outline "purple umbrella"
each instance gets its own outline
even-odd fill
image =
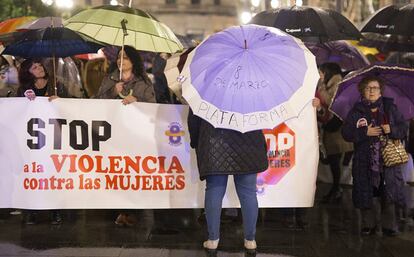
[[[35,20],[29,22],[22,25],[17,28],[18,31],[32,30],[39,29],[44,29],[50,27],[63,27],[62,22],[62,18],[60,17],[42,17]]]
[[[394,102],[397,106],[399,110],[407,120],[414,118],[414,69],[400,67],[396,66],[377,65],[373,65],[366,68],[348,74],[339,85],[338,89],[331,105],[330,109],[342,119],[346,119],[348,112],[351,110],[355,103],[362,99],[357,87],[359,83],[365,76],[372,75],[379,77],[385,82],[385,88],[383,95],[394,99]]]
[[[231,27],[211,36],[193,50],[188,56],[183,70],[179,78],[183,84],[183,96],[187,101],[195,114],[206,120],[216,127],[227,128],[244,132],[254,130],[266,128],[272,128],[290,118],[297,117],[306,104],[314,97],[316,85],[319,77],[314,57],[301,41],[275,28],[253,25]]]
[[[349,43],[343,40],[338,41],[334,41],[323,43],[314,44],[316,43],[305,43],[306,45],[316,57],[317,64],[320,65],[324,63],[330,62],[334,62],[339,64],[343,71],[348,71],[355,70],[369,66],[370,63],[366,57],[355,47]]]

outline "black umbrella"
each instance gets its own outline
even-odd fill
[[[307,42],[323,42],[347,39],[355,39],[357,40],[362,37],[357,28],[346,18],[339,13],[332,10],[314,7],[300,6],[294,6],[292,7],[279,8],[262,12],[254,16],[250,23],[253,24],[275,27]]]
[[[366,39],[361,41],[361,45],[373,47],[377,47],[381,51],[399,51],[410,52],[414,51],[414,4],[409,4],[400,8],[394,5],[391,5],[383,8],[374,13],[363,25],[361,31]]]
[[[408,4],[400,8],[394,5],[387,6],[381,9],[376,12],[369,18],[367,20],[362,27],[361,32],[369,32],[376,33],[384,35],[388,34],[395,35],[410,37],[414,36],[414,4]]]
[[[396,51],[407,52],[414,52],[414,36],[408,37],[409,36],[393,35],[389,35],[391,34],[383,35],[378,33],[366,32],[368,33],[363,33],[364,37],[358,44],[369,47],[376,47],[379,51],[384,52]]]
[[[23,32],[16,32],[11,36],[13,37],[6,42],[7,45],[2,54],[6,54],[28,58],[53,57],[64,57],[86,53],[94,53],[104,46],[103,45],[89,37],[78,33],[69,29],[61,27],[49,27],[44,29],[31,30]]]
[[[390,64],[398,64],[410,67],[410,68],[414,68],[414,53],[409,53],[395,52],[391,54],[390,54],[385,61],[385,63]]]
[[[2,53],[3,54],[18,56],[26,58],[35,58],[52,57],[54,61],[56,57],[65,57],[80,54],[97,52],[103,45],[93,40],[93,39],[66,28],[60,27],[50,27],[43,29],[31,30],[23,32],[17,32],[13,34],[11,39],[6,43],[8,44]],[[56,79],[54,79],[55,93],[56,91]],[[53,66],[55,75],[55,63]]]
[[[188,36],[187,36],[176,34],[177,37],[181,43],[183,45],[184,49],[194,48],[197,45],[195,41],[193,40]]]

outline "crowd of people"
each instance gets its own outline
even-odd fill
[[[386,167],[381,156],[381,147],[380,136],[384,135],[392,139],[405,140],[409,146],[408,125],[392,99],[383,96],[385,86],[381,78],[369,76],[363,79],[357,87],[362,98],[352,109],[346,119],[342,121],[330,111],[329,107],[343,77],[343,71],[337,63],[325,63],[319,66],[320,79],[313,105],[317,109],[320,133],[326,157],[333,179],[331,188],[321,201],[325,204],[334,204],[340,202],[342,195],[340,181],[343,164],[348,165],[352,156],[352,172],[353,182],[352,191],[354,207],[361,211],[363,224],[360,234],[369,235],[381,233],[388,236],[394,236],[399,233],[395,214],[396,207],[406,207],[403,191],[404,183],[401,166]],[[189,110],[188,125],[191,138],[191,145],[196,151],[197,156],[204,156],[198,159],[198,168],[201,180],[206,180],[205,209],[208,237],[203,246],[207,249],[217,249],[220,238],[220,217],[222,210],[221,205],[225,192],[229,175],[233,175],[240,203],[244,229],[244,245],[247,250],[256,249],[255,233],[258,216],[258,204],[256,194],[256,174],[267,169],[268,165],[266,143],[262,131],[256,131],[245,133],[224,129],[214,128],[211,124],[196,116]],[[149,62],[142,59],[142,54],[130,45],[118,50],[112,61],[108,57],[104,63],[109,63],[106,73],[95,93],[84,91],[90,98],[107,99],[118,99],[125,105],[137,102],[162,103],[178,103],[168,88],[163,72],[168,54],[155,54]],[[51,76],[42,59],[27,59],[22,61],[0,57],[0,73],[1,77],[0,92],[1,97],[27,97],[30,101],[39,96],[47,96],[51,102],[58,97],[74,97],[69,91],[65,81],[57,80],[55,74]],[[121,226],[133,226],[136,221],[131,212],[120,209],[114,224]],[[301,227],[306,226],[305,213],[302,209],[284,209],[287,220],[293,215],[297,215],[296,220]],[[27,210],[24,214],[24,222],[28,225],[36,224],[37,211]],[[52,210],[51,215],[51,223],[56,225],[64,221],[60,210]],[[85,66],[83,61],[77,60],[80,73]],[[220,158],[225,150],[228,158]],[[148,71],[153,72],[149,77]]]

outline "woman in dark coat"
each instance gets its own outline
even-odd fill
[[[384,86],[380,78],[370,76],[364,78],[358,86],[362,99],[360,102],[356,103],[348,115],[342,129],[342,133],[345,140],[354,143],[354,154],[352,171],[353,181],[353,202],[356,208],[361,209],[362,219],[362,229],[361,234],[366,235],[373,234],[381,230],[381,220],[375,220],[375,210],[379,209],[380,203],[382,208],[382,230],[383,234],[390,236],[396,235],[395,214],[395,204],[400,205],[405,205],[404,199],[403,188],[404,183],[402,173],[401,166],[387,167],[384,166],[381,154],[381,147],[379,136],[384,134],[393,139],[402,139],[406,136],[407,130],[407,124],[391,98],[383,97],[382,96]]]
[[[244,245],[246,249],[251,250],[257,247],[255,239],[256,225],[258,213],[258,205],[256,193],[256,177],[258,172],[265,171],[268,167],[267,153],[265,139],[262,131],[255,131],[244,133],[231,130],[214,128],[211,124],[194,115],[190,109],[188,120],[188,124],[191,141],[191,147],[196,149],[198,167],[201,181],[206,179],[205,208],[208,231],[208,240],[204,242],[203,246],[207,249],[216,249],[219,241],[220,219],[223,198],[226,190],[228,175],[233,175],[237,193],[240,201],[243,219],[244,233]]]

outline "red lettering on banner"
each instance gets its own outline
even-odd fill
[[[139,165],[141,158],[140,156],[135,156],[135,162],[128,156],[124,156],[125,165],[125,169],[124,173],[127,174],[131,173],[130,172],[129,168],[131,168],[137,173],[139,173],[140,169],[140,165]]]
[[[144,190],[148,191],[181,190],[185,188],[185,175],[179,175],[185,173],[182,164],[177,156],[168,157],[164,156],[133,156],[106,156],[99,155],[93,156],[89,155],[65,154],[50,154],[56,172],[61,174],[65,172],[69,174],[78,172],[82,173],[78,176],[80,190],[96,190],[101,188],[101,178],[97,178],[98,174],[106,174],[102,186],[104,190]],[[31,179],[27,178],[24,180],[23,187],[28,190],[60,190],[65,189],[65,184],[71,184],[68,189],[73,188],[73,178],[56,178],[53,176],[50,178],[41,178]],[[84,174],[91,174],[91,177],[85,177]],[[26,165],[23,172],[31,172],[26,170]],[[40,165],[36,165],[38,172]],[[134,172],[136,175],[129,175]]]
[[[177,184],[176,187],[177,190],[183,190],[185,187],[185,177],[182,175],[178,175],[176,181]]]
[[[162,181],[163,177],[161,176],[153,176],[153,186],[154,190],[162,190],[160,191],[164,190],[164,187]]]
[[[142,190],[149,190],[153,187],[150,184],[150,180],[151,176],[141,176],[142,180],[143,178],[142,186]]]
[[[62,155],[54,154],[50,155],[50,156],[57,172],[60,173],[64,169],[65,165],[69,166],[69,172],[77,172],[78,170],[83,173],[88,173],[92,172],[99,173],[124,174],[130,174],[132,170],[137,174],[141,173],[141,171],[147,174],[152,174],[157,173],[162,174],[166,173],[170,174],[177,173],[183,173],[185,172],[179,159],[177,156],[172,156],[169,164],[168,159],[164,156],[147,156],[143,158],[140,156],[135,156],[135,161],[129,156],[108,156],[106,161],[101,155],[92,156],[88,155],[83,155],[79,156],[75,154],[70,155],[64,154]],[[167,163],[168,165],[167,171],[165,168]],[[109,160],[109,164],[105,165]],[[40,171],[39,166],[38,164],[38,170]]]
[[[278,183],[295,165],[295,133],[284,123],[275,128],[263,131],[266,139],[268,154],[269,165],[268,169],[264,172],[258,174],[258,189],[266,184],[269,185],[273,185]]]
[[[159,169],[158,173],[165,173],[165,161],[166,157],[164,156],[160,156],[158,157],[159,163]]]
[[[85,172],[83,173],[88,173],[93,170],[94,166],[94,162],[91,156],[87,155],[84,155],[80,156],[78,163],[80,171]],[[86,160],[86,164],[85,162]]]
[[[148,156],[144,158],[142,163],[142,167],[145,172],[149,174],[156,172],[157,168],[156,170],[155,165],[157,160],[156,157],[152,156]],[[153,165],[151,166],[154,168],[150,168],[148,164],[149,162],[150,161],[151,161]]]
[[[94,172],[101,173],[106,173],[108,172],[108,168],[107,167],[104,169],[102,169],[102,162],[103,156],[95,156],[95,157],[97,164],[96,171]]]
[[[158,175],[144,175],[142,176],[138,175],[134,176],[128,175],[116,175],[112,176],[108,175],[105,175],[105,190],[131,190],[136,191],[140,190],[147,191],[152,190],[152,191],[175,190],[181,190],[185,188],[185,175],[177,175],[179,176],[171,175],[162,176]]]
[[[60,172],[67,157],[67,155],[62,155],[62,159],[60,162],[59,157],[59,155],[55,154],[54,154],[49,157],[51,157],[56,170],[59,173]]]
[[[108,158],[110,161],[110,168],[109,173],[114,173],[118,174],[122,173],[122,169],[118,169],[120,168],[120,162],[122,159],[122,157],[120,156],[109,156]]]
[[[172,190],[174,188],[173,183],[174,176],[171,175],[167,175],[166,177],[165,175],[166,183],[165,189],[168,190]]]
[[[123,190],[128,190],[130,187],[130,180],[128,179],[122,179],[125,177],[122,175],[118,176],[121,178],[120,181],[120,189]]]
[[[184,171],[181,164],[179,160],[176,156],[173,156],[171,164],[167,172],[168,173],[172,173],[174,171],[177,173],[184,173]]]
[[[79,184],[79,189],[83,190],[86,189],[86,190],[99,189],[100,187],[100,179],[98,178],[85,178],[83,174],[82,174],[80,175],[79,176],[79,180],[80,186]]]
[[[118,190],[118,176],[112,176],[112,177],[108,175],[105,175],[106,185],[105,189],[111,189]]]
[[[23,185],[24,189],[29,190],[61,190],[65,189],[67,190],[71,190],[74,188],[73,179],[71,178],[57,178],[53,176],[49,178],[25,178],[23,181]]]
[[[77,155],[75,154],[71,154],[73,155],[69,155],[70,161],[70,167],[69,172],[73,173],[77,171],[76,166],[76,161]]]

